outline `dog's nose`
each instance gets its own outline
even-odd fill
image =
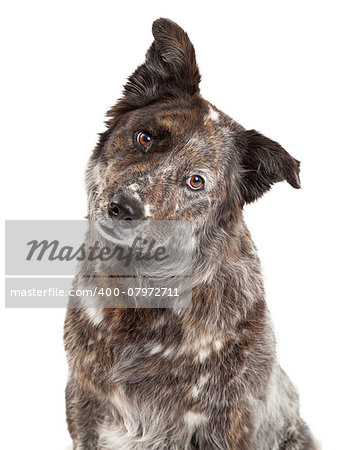
[[[140,204],[137,200],[124,194],[117,193],[113,196],[110,201],[108,205],[108,212],[110,217],[114,219],[121,220],[140,220],[144,218],[144,214],[143,209]]]

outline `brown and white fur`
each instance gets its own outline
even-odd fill
[[[136,201],[144,212],[144,219],[191,220],[194,226],[195,246],[192,281],[192,307],[182,309],[101,308],[101,299],[95,299],[94,308],[68,308],[65,325],[65,345],[69,366],[69,377],[66,393],[67,422],[75,449],[223,449],[296,450],[317,448],[308,428],[299,415],[298,396],[292,384],[276,360],[274,336],[266,304],[259,261],[242,213],[244,205],[257,199],[275,183],[285,180],[295,188],[299,188],[299,163],[278,144],[254,130],[247,130],[200,96],[199,89],[200,76],[193,47],[186,33],[175,23],[167,19],[157,19],[153,25],[154,40],[146,55],[146,60],[132,75],[125,87],[123,96],[108,114],[107,130],[102,134],[89,162],[86,176],[88,195],[89,218],[94,220],[108,217],[108,202],[119,191]],[[195,173],[204,179],[204,189],[191,191],[184,181]],[[153,142],[149,148],[142,148],[135,137],[142,129],[151,135]],[[87,287],[83,280],[74,282]]]

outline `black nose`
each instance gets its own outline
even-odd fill
[[[144,218],[144,214],[143,209],[138,201],[132,197],[127,196],[123,194],[118,193],[113,196],[108,205],[108,212],[110,217],[114,219],[121,220],[140,220]]]

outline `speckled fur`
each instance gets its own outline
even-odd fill
[[[159,19],[153,23],[154,40],[143,63],[128,80],[123,96],[109,112],[108,130],[102,134],[89,162],[86,176],[90,220],[107,217],[107,204],[114,193],[121,191],[134,196],[144,205],[148,219],[190,219],[194,225],[195,250],[192,280],[192,307],[187,309],[90,309],[68,308],[65,326],[65,345],[69,366],[69,379],[66,391],[67,421],[75,449],[205,449],[303,450],[316,448],[311,434],[299,415],[297,393],[276,360],[274,339],[265,299],[260,266],[256,251],[242,216],[243,205],[257,199],[276,182],[284,180],[299,189],[299,163],[277,143],[252,130],[246,130],[199,95],[200,76],[196,62],[194,49],[187,35],[179,26],[167,19]],[[155,140],[148,151],[142,151],[134,140],[135,133],[142,130],[150,132]],[[205,179],[205,189],[192,193],[183,181],[194,173]],[[101,299],[94,299],[94,306],[101,306]],[[75,282],[86,287],[86,279]]]

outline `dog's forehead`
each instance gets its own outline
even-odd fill
[[[107,156],[113,156],[115,161],[121,158],[122,167],[132,168],[140,171],[163,170],[173,171],[175,166],[180,170],[201,169],[222,173],[233,158],[235,137],[237,132],[236,123],[225,114],[204,99],[200,98],[195,101],[179,99],[180,100],[159,102],[129,112],[114,131],[106,144]],[[138,133],[145,131],[154,137],[151,147],[141,152],[134,142]]]
[[[195,102],[186,102],[182,101],[152,105],[149,107],[138,110],[131,115],[128,125],[133,128],[140,127],[150,128],[148,130],[159,128],[167,131],[174,136],[185,136],[190,137],[194,134],[200,133],[211,136],[214,132],[212,125],[219,122],[220,112],[214,107],[203,100]]]
[[[195,129],[202,126],[204,113],[204,108],[189,106],[191,105],[178,104],[177,106],[176,104],[171,107],[163,110],[161,109],[155,113],[154,119],[158,123],[171,131],[175,132],[179,130],[190,130]]]

